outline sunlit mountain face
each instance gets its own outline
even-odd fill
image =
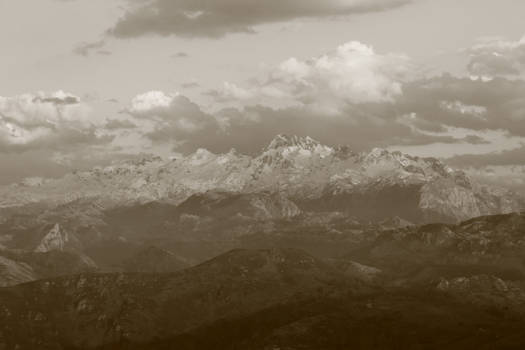
[[[0,3],[0,111],[0,350],[179,350],[508,349],[525,349],[525,91],[525,3],[509,0],[324,0],[211,0],[131,0],[8,0]]]

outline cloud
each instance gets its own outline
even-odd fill
[[[449,75],[427,77],[422,74],[422,69],[403,54],[377,53],[371,47],[358,42],[348,42],[325,54],[308,59],[291,58],[263,72],[262,77],[249,80],[242,84],[227,82],[220,89],[204,92],[220,103],[211,110],[204,110],[186,97],[176,93],[153,91],[138,95],[132,100],[127,110],[141,137],[154,145],[162,145],[186,154],[204,146],[214,152],[224,152],[233,147],[244,153],[256,153],[277,134],[284,133],[311,136],[330,145],[346,144],[358,152],[375,147],[385,147],[422,155],[435,155],[443,157],[464,154],[477,154],[512,150],[520,146],[525,140],[525,81],[496,78],[488,81],[454,77]]]
[[[475,155],[469,154],[457,156],[449,159],[449,163],[454,165],[475,167],[477,168],[487,166],[507,166],[514,165],[525,166],[525,143],[522,146],[514,149],[498,152],[493,152]]]
[[[408,126],[391,117],[391,113],[394,108],[391,103],[361,104],[359,108],[347,105],[340,115],[327,117],[308,106],[299,105],[276,109],[260,105],[248,106],[241,108],[225,108],[213,114],[204,111],[197,105],[181,95],[161,92],[149,92],[138,96],[131,102],[128,112],[143,137],[155,144],[169,145],[172,151],[184,153],[192,152],[199,148],[206,148],[213,152],[226,152],[233,147],[243,153],[254,154],[260,151],[276,134],[283,133],[311,136],[329,145],[349,145],[355,152],[377,147],[386,147],[394,143],[405,145],[417,145],[433,143],[443,143],[461,145],[468,143],[486,143],[481,136],[473,134],[456,135],[442,134],[429,134]]]
[[[220,129],[219,123],[213,116],[202,111],[198,105],[178,93],[167,93],[160,91],[151,91],[138,95],[133,98],[129,107],[126,111],[143,130],[143,136],[155,143],[169,143],[180,146],[194,140],[201,140],[209,135],[217,133]]]
[[[521,80],[509,80],[501,78],[497,78],[490,81],[474,80],[466,78],[458,78],[448,75],[420,80],[405,85],[405,94],[398,99],[397,105],[399,110],[416,112],[418,119],[435,126],[447,126],[477,130],[503,130],[512,136],[525,137],[525,82]]]
[[[138,126],[131,121],[126,119],[111,119],[111,118],[107,120],[107,121],[103,126],[105,130],[116,130],[133,129],[137,127]]]
[[[514,149],[525,139],[525,81],[498,78],[487,81],[453,77],[449,75],[424,77],[408,57],[397,54],[378,54],[370,47],[358,42],[349,42],[321,56],[308,59],[291,58],[268,70],[262,78],[250,80],[241,85],[225,81],[221,89],[204,92],[217,101],[226,103],[211,111],[206,112],[182,95],[155,91],[139,95],[131,103],[127,112],[142,123],[143,136],[154,143],[171,143],[176,151],[187,152],[206,146],[216,153],[235,147],[242,152],[255,153],[278,133],[309,135],[331,145],[347,144],[357,151],[378,147],[393,147],[410,153],[427,154],[438,151],[440,157],[449,157],[456,154],[481,153]]]
[[[105,40],[99,40],[101,41],[89,42],[84,42],[80,44],[75,48],[73,49],[73,53],[80,56],[87,57],[91,55],[94,52],[99,55],[103,55],[107,56],[112,54],[112,52],[104,49],[106,42]]]
[[[180,84],[181,87],[185,89],[190,89],[199,88],[200,86],[200,84],[198,82],[194,81],[190,81],[188,82],[187,82]]]
[[[463,169],[471,177],[483,183],[500,186],[504,184],[506,187],[525,195],[525,142],[521,147],[500,152],[491,152],[484,154],[473,155],[469,154],[462,155],[447,159],[447,163],[455,167]]]
[[[96,144],[109,141],[107,137],[103,137],[97,133],[96,120],[91,119],[89,114],[90,108],[81,102],[78,96],[61,91],[50,94],[41,93],[33,94],[25,94],[12,97],[0,97],[0,152],[19,152],[34,148],[65,148],[80,144]]]
[[[114,36],[124,38],[153,34],[165,36],[174,35],[185,37],[221,37],[229,33],[252,33],[254,26],[266,23],[290,21],[297,18],[312,17],[331,17],[386,10],[400,6],[410,2],[410,0],[269,0],[262,1],[256,0],[222,0],[206,1],[184,0],[153,0],[139,6],[135,6],[127,12],[109,32]]]
[[[477,77],[481,77],[486,80],[495,77],[510,77],[523,75],[525,72],[525,35],[520,41],[510,41],[496,37],[479,39],[477,43],[466,51],[469,56],[470,60],[467,67],[470,74]]]
[[[190,56],[187,53],[183,52],[179,52],[171,56],[174,58],[187,58]]]
[[[274,102],[286,100],[293,104],[308,105],[329,112],[336,112],[346,105],[364,103],[392,102],[403,93],[403,84],[417,77],[417,71],[416,67],[407,56],[393,53],[383,54],[376,53],[373,48],[356,41],[352,41],[340,46],[333,51],[320,56],[305,60],[291,58],[283,62],[269,71],[263,80],[252,82],[248,87],[242,87],[228,82],[215,94],[219,100],[231,100],[270,99]]]
[[[131,102],[131,107],[127,110],[133,115],[146,115],[151,114],[155,115],[159,113],[163,113],[167,112],[176,98],[181,96],[177,93],[167,93],[160,91],[151,91],[135,96]]]
[[[512,190],[525,196],[525,165],[495,166],[490,165],[476,168],[471,167],[462,169],[472,178],[480,182],[488,185],[501,187],[503,185],[508,189]]]

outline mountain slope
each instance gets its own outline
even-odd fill
[[[31,349],[38,348],[91,347],[125,340],[141,342],[177,334],[225,318],[238,317],[305,295],[317,294],[322,290],[328,291],[339,285],[347,285],[350,291],[362,289],[359,283],[346,278],[336,270],[305,253],[297,250],[283,249],[279,250],[234,250],[196,267],[173,274],[145,274],[83,275],[30,283],[0,290],[0,332],[4,345],[8,348]]]
[[[522,257],[525,246],[525,213],[515,213],[513,214],[478,217],[456,225],[446,224],[433,224],[392,229],[381,232],[376,237],[358,244],[353,247],[347,258],[382,270],[397,283],[410,283],[415,284],[438,280],[442,278],[456,278],[480,274],[494,275],[501,278],[515,280],[525,280],[525,262]]]

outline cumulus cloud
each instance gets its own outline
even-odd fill
[[[160,91],[151,91],[138,95],[133,98],[127,111],[142,128],[144,136],[154,143],[172,143],[180,146],[187,143],[192,139],[199,139],[207,135],[216,133],[220,128],[218,121],[212,116],[202,111],[200,107],[191,101],[186,97],[177,93],[167,93]]]
[[[82,103],[78,96],[61,91],[50,94],[46,94],[42,92],[35,94],[25,94],[12,97],[0,97],[0,150],[5,152],[22,151],[32,148],[40,147],[53,148],[70,146],[74,144],[96,143],[108,141],[98,133],[94,121],[89,117],[90,108]]]
[[[252,83],[247,87],[243,87],[230,83],[225,83],[222,89],[218,93],[219,99],[247,100],[257,98],[269,98],[274,100],[287,100],[293,103],[312,106],[330,112],[338,111],[346,105],[364,103],[392,102],[403,93],[403,83],[413,79],[417,76],[416,67],[407,56],[399,54],[377,54],[373,48],[356,41],[352,41],[340,46],[333,51],[317,57],[306,60],[290,58],[271,70],[263,80]]]
[[[385,10],[403,5],[410,2],[410,0],[269,0],[262,1],[256,0],[222,0],[206,1],[184,0],[153,0],[132,8],[126,13],[109,32],[116,37],[134,37],[149,34],[166,35],[175,35],[189,37],[221,37],[228,33],[242,32],[247,33],[253,32],[253,27],[260,24],[286,21],[306,17],[327,17]]]
[[[479,39],[477,43],[467,50],[470,60],[467,67],[470,74],[476,77],[480,77],[486,80],[501,76],[506,77],[519,76],[525,74],[525,36],[518,41],[510,41],[496,37]]]
[[[135,115],[150,114],[155,114],[159,113],[164,112],[168,110],[174,100],[181,96],[177,93],[167,93],[160,91],[151,91],[136,96],[132,99],[130,108],[128,110],[131,114]]]

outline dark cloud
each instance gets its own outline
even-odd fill
[[[153,0],[128,11],[109,32],[116,37],[133,37],[151,34],[166,36],[173,35],[188,37],[220,37],[229,33],[240,32],[249,33],[253,32],[253,26],[265,23],[285,21],[305,17],[322,17],[337,16],[386,10],[406,4],[411,0],[264,0],[220,0],[206,1],[184,0]]]

